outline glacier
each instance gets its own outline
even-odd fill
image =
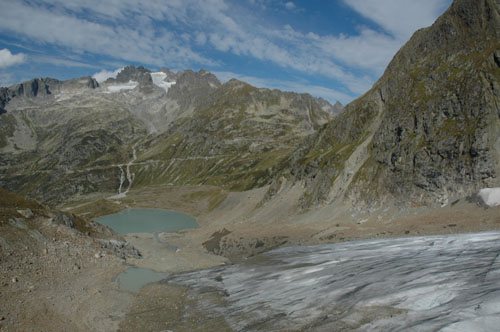
[[[191,297],[195,298],[210,291],[220,295],[225,304],[221,306],[220,302],[204,300],[197,303],[197,309],[211,315],[222,315],[236,331],[312,330],[317,331],[343,331],[353,329],[357,331],[497,331],[500,321],[500,232],[368,240],[315,246],[293,247],[278,249],[249,259],[242,263],[205,270],[170,276],[164,282],[189,286]]]
[[[154,72],[150,73],[153,83],[159,87],[165,90],[165,92],[168,92],[168,90],[171,86],[175,84],[175,82],[166,82],[167,76],[168,75],[163,72]]]

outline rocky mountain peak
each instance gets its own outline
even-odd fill
[[[174,72],[167,68],[163,67],[160,70],[160,72],[162,72],[166,74],[167,76],[167,81],[170,82],[176,82],[180,73],[178,73]]]
[[[140,81],[144,79],[144,76],[149,76],[150,70],[142,66],[136,67],[132,65],[127,66],[117,74],[116,78],[110,78],[105,82],[110,83],[127,83],[130,81]]]
[[[232,78],[224,84],[225,86],[230,87],[240,87],[249,86],[249,84],[238,79],[234,78]]]
[[[320,105],[323,110],[331,115],[336,115],[340,113],[341,113],[344,108],[344,106],[338,101],[333,105],[326,100],[322,98],[315,98],[316,102]]]
[[[335,113],[339,113],[343,111],[344,107],[338,100],[333,106],[334,112]]]
[[[171,98],[177,102],[181,109],[192,109],[200,106],[207,102],[207,98],[210,98],[210,95],[222,85],[216,76],[208,72],[195,72],[191,70],[187,70],[174,74],[176,84],[171,87],[168,92],[168,97]],[[167,74],[169,78],[171,76]]]
[[[96,79],[95,79],[90,76],[86,76],[81,78],[72,79],[62,82],[61,87],[64,89],[95,89],[99,87],[99,84]]]
[[[182,72],[177,74],[177,84],[182,85],[192,85],[196,86],[207,85],[212,87],[217,88],[221,86],[220,82],[215,75],[203,69],[198,72],[195,72],[191,70],[186,70]]]
[[[5,106],[13,99],[17,97],[20,98],[31,98],[39,96],[48,96],[59,89],[62,83],[60,81],[50,78],[38,78],[11,86],[7,88],[0,88],[0,113],[6,113]]]
[[[13,95],[18,96],[29,97],[44,96],[52,94],[52,91],[60,86],[61,82],[57,80],[50,78],[37,78],[13,86],[9,88]]]
[[[323,202],[343,201],[349,204],[375,206],[381,202],[394,201],[406,206],[439,205],[472,193],[483,187],[500,185],[500,75],[500,68],[494,58],[500,49],[500,0],[457,0],[431,27],[419,30],[395,56],[382,77],[368,93],[348,105],[345,110],[290,157],[291,172],[296,178],[306,182],[306,189],[300,205],[307,207]]]

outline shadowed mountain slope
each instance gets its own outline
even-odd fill
[[[348,105],[345,110],[316,135],[308,139],[281,167],[281,176],[306,183],[300,202],[301,208],[308,208],[320,203],[349,202],[353,205],[380,206],[390,200],[409,206],[443,204],[454,198],[463,197],[483,187],[499,185],[500,153],[500,2],[496,0],[457,0],[431,27],[417,31],[407,44],[397,53],[381,78],[366,94]],[[281,184],[281,180],[276,180],[268,196],[272,195]]]

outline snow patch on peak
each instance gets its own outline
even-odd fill
[[[124,83],[116,85],[111,85],[107,87],[107,93],[115,93],[119,92],[123,90],[131,90],[137,87],[138,83],[139,82],[133,81],[129,81],[128,83]]]
[[[487,205],[491,207],[500,206],[500,188],[485,188],[480,190],[478,194],[484,202]]]
[[[153,83],[159,87],[163,89],[167,92],[170,87],[176,83],[177,82],[168,82],[164,81],[167,79],[167,74],[163,72],[152,72],[154,73],[150,73]]]

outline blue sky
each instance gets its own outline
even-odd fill
[[[310,93],[333,102],[338,100],[345,104],[366,92],[379,77],[396,52],[411,36],[415,30],[428,26],[450,6],[451,0],[206,0],[0,0],[0,86],[6,86],[36,77],[50,77],[65,79],[100,73],[99,78],[128,64],[143,65],[153,70],[164,67],[176,70],[206,68],[224,81],[234,77],[248,82],[256,86]]]

